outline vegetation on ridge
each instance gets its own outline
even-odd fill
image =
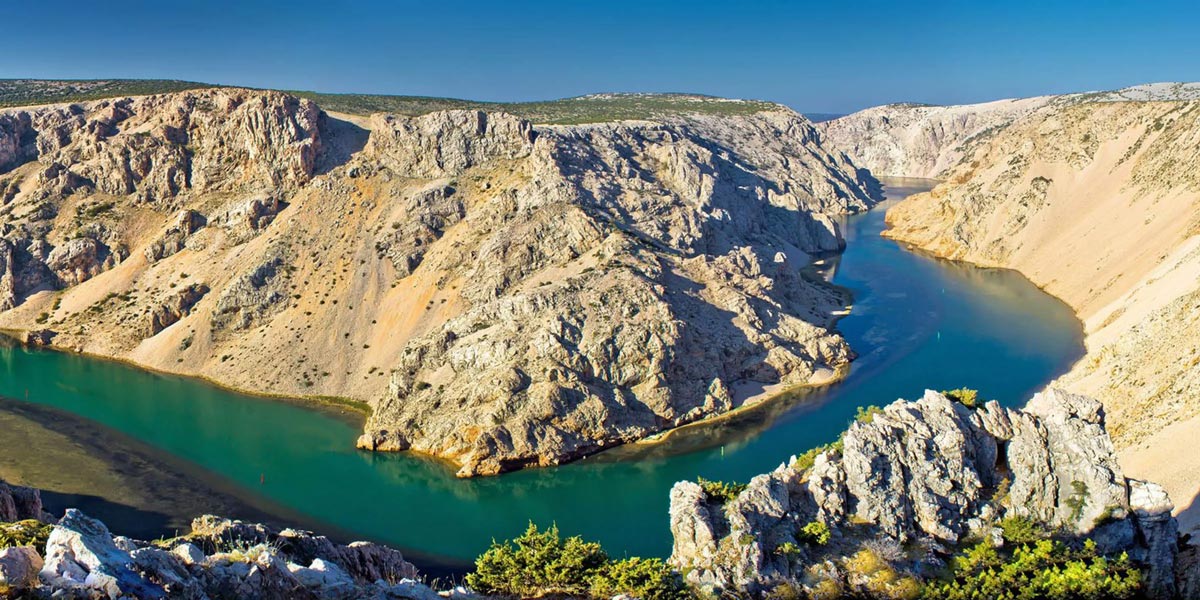
[[[650,119],[682,114],[745,115],[780,109],[780,105],[764,101],[728,99],[708,96],[687,94],[599,94],[555,100],[511,103],[474,101],[445,98],[410,96],[351,94],[327,94],[303,91],[288,91],[299,96],[311,99],[325,110],[363,115],[380,112],[411,116],[416,116],[440,110],[469,109],[507,112],[540,124],[580,124],[642,119]]]
[[[127,79],[97,80],[57,80],[7,79],[0,81],[0,107],[15,107],[62,103],[73,103],[119,97],[179,92],[184,90],[218,87],[211,84],[174,80],[149,80]]]
[[[657,118],[681,114],[746,115],[781,109],[780,105],[764,101],[729,99],[703,95],[638,93],[600,94],[553,100],[525,102],[489,102],[435,97],[371,94],[334,94],[305,91],[283,90],[288,93],[313,100],[324,110],[360,115],[379,113],[416,116],[441,110],[468,109],[507,112],[540,124],[579,124]],[[168,93],[225,86],[186,81],[121,79],[105,80],[56,80],[10,79],[0,81],[0,107],[11,107],[80,102],[120,97]]]

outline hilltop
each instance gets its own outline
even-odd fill
[[[695,94],[673,93],[605,93],[553,100],[522,102],[493,102],[437,97],[402,95],[331,93],[285,89],[288,94],[314,101],[327,111],[362,116],[379,113],[409,116],[418,116],[446,110],[474,110],[509,113],[537,124],[580,124],[627,120],[653,120],[688,114],[723,116],[752,115],[757,113],[788,109],[780,105],[766,101],[731,99]],[[22,107],[169,93],[229,86],[176,80],[147,80],[125,79],[99,80],[53,80],[18,79],[0,81],[0,107]]]

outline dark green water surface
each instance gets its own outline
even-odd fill
[[[844,382],[783,401],[720,425],[686,431],[657,446],[620,449],[560,468],[525,471],[494,478],[459,480],[444,465],[407,455],[370,455],[352,449],[359,428],[352,421],[298,405],[238,395],[194,380],[154,374],[112,362],[58,352],[32,351],[8,344],[0,348],[0,395],[59,410],[169,456],[171,464],[259,507],[277,507],[280,520],[307,526],[328,525],[348,536],[386,542],[424,558],[427,564],[461,565],[481,552],[492,540],[514,536],[531,520],[544,525],[555,521],[563,532],[601,541],[612,555],[668,555],[668,491],[674,482],[698,477],[744,481],[813,446],[836,438],[860,406],[919,396],[924,389],[971,387],[1008,405],[1019,404],[1082,354],[1081,328],[1067,306],[1044,293],[1015,272],[974,268],[925,257],[880,237],[886,205],[845,222],[848,250],[822,267],[834,282],[853,291],[856,304],[838,326],[860,356]],[[891,181],[891,199],[928,188],[926,181]]]

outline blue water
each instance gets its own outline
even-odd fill
[[[860,406],[919,396],[924,389],[977,388],[986,397],[1017,405],[1082,355],[1081,327],[1068,308],[1013,272],[964,266],[922,256],[880,236],[886,205],[845,221],[848,250],[824,265],[833,283],[850,289],[856,300],[851,314],[840,321],[839,328],[860,355],[846,380],[821,391],[803,394],[721,425],[686,431],[659,446],[621,449],[558,468],[525,471],[493,478],[458,480],[448,466],[410,455],[373,455],[353,450],[358,425],[323,412],[283,402],[243,396],[193,380],[150,373],[109,361],[61,353],[0,346],[0,395],[59,408],[127,434],[177,458],[245,498],[264,500],[319,523],[328,523],[361,538],[377,540],[451,564],[461,564],[479,554],[492,541],[517,535],[530,520],[602,542],[611,555],[668,555],[668,491],[674,482],[698,477],[744,481],[813,446],[835,439]],[[889,187],[890,198],[925,188],[924,182],[910,182]]]

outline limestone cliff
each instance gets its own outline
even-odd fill
[[[980,146],[1013,123],[1043,108],[1094,102],[1155,101],[1200,99],[1200,83],[1161,83],[1135,86],[1119,90],[1002,100],[975,104],[942,106],[918,104],[895,104],[875,107],[815,125],[830,145],[847,153],[858,166],[869,169],[875,176],[941,178],[970,156]]]
[[[1109,411],[1112,434],[1129,473],[1162,482],[1187,508],[1200,491],[1200,457],[1189,448],[1200,425],[1200,329],[1195,326],[1200,314],[1200,179],[1192,167],[1200,158],[1200,102],[1127,102],[1078,103],[1039,111],[1010,125],[947,175],[948,180],[930,192],[911,198],[889,210],[887,235],[950,258],[1017,269],[1051,293],[1067,301],[1085,321],[1087,354],[1057,385],[1099,398]],[[1195,510],[1184,516],[1185,529],[1196,525]]]
[[[831,587],[851,596],[856,585],[846,559],[862,548],[871,548],[874,556],[922,579],[935,576],[952,550],[967,540],[989,539],[1003,544],[999,523],[1004,517],[1019,516],[1072,535],[1095,540],[1101,552],[1127,552],[1146,567],[1145,590],[1151,598],[1171,598],[1175,592],[1176,526],[1166,494],[1155,484],[1125,478],[1104,428],[1104,411],[1096,400],[1051,389],[1034,397],[1023,411],[1003,408],[993,402],[973,409],[930,390],[918,402],[897,401],[847,429],[840,446],[823,451],[809,464],[792,463],[752,479],[746,489],[723,505],[696,483],[680,482],[672,489],[670,510],[674,547],[670,561],[695,585],[733,592],[764,594],[778,588],[802,587],[806,594],[829,597]],[[829,541],[806,543],[803,528],[815,522],[829,527]],[[877,597],[898,597],[876,589]]]
[[[844,245],[835,218],[872,205],[871,183],[840,152],[827,151],[806,119],[778,106],[743,115],[675,114],[656,119],[573,126],[537,126],[508,114],[461,110],[410,116],[335,117],[304,100],[273,92],[211,90],[0,112],[0,327],[36,331],[30,339],[214,380],[244,389],[287,395],[340,396],[371,403],[373,410],[361,447],[382,450],[414,449],[456,461],[466,476],[557,463],[759,400],[770,390],[829,380],[852,356],[844,341],[830,330],[831,314],[847,301],[836,290],[800,275],[811,254],[836,251]]]

